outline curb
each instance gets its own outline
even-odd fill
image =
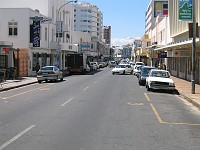
[[[0,92],[10,90],[15,88],[22,87],[27,85],[31,85],[32,84],[37,83],[37,81],[32,82],[28,83],[15,86],[4,88],[0,89]]]
[[[180,95],[181,96],[189,102],[191,103],[196,107],[200,109],[200,103],[197,102],[190,97],[183,94],[184,93],[179,93]]]

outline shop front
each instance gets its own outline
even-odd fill
[[[154,50],[159,51],[157,52],[163,51],[167,52],[167,58],[165,58],[165,62],[167,67],[167,70],[169,70],[171,74],[172,75],[179,78],[190,81],[191,80],[192,62],[192,41],[184,41],[186,42],[177,43],[160,48]],[[199,41],[197,42],[196,43],[195,62],[195,82],[198,84],[200,84],[200,41]]]
[[[17,65],[15,57],[14,51],[16,51],[13,47],[13,46],[12,42],[0,41],[0,79],[1,81],[9,79],[16,79],[18,77],[17,70]]]

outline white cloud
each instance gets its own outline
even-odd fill
[[[133,44],[134,43],[134,39],[140,39],[140,37],[132,38],[129,37],[125,38],[112,38],[111,41],[112,46],[120,46],[128,44]]]

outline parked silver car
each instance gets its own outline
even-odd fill
[[[37,73],[37,77],[38,83],[41,83],[43,81],[53,81],[58,82],[56,81],[61,80],[62,82],[63,78],[63,72],[61,71],[60,70],[57,66],[45,66],[41,68]]]

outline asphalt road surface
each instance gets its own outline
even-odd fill
[[[82,75],[75,75],[64,78],[64,82],[35,84],[20,88],[0,93],[0,150],[200,150],[200,112],[183,100],[177,95],[162,91],[147,92],[144,86],[139,86],[136,77],[132,75],[111,75],[111,68],[104,68],[94,74]]]

